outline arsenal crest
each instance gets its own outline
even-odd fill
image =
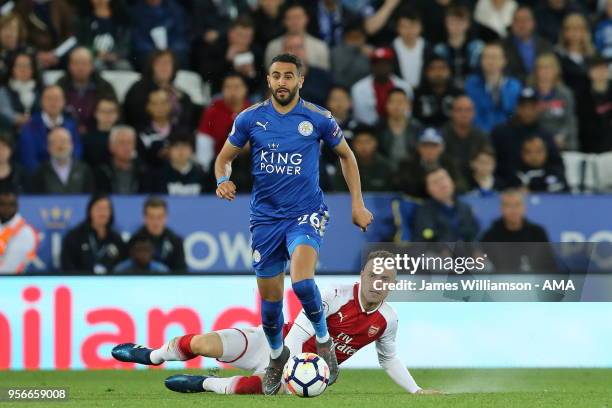
[[[373,325],[369,327],[368,332],[368,337],[373,337],[379,332],[380,328],[380,327]]]

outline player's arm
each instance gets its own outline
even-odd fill
[[[435,390],[423,389],[419,387],[409,371],[396,354],[396,348],[397,320],[393,320],[388,322],[385,332],[376,342],[376,348],[380,365],[394,382],[410,393],[415,394],[440,394],[440,392]]]
[[[359,171],[356,159],[352,151],[343,137],[340,142],[333,148],[340,160],[342,172],[350,192],[352,204],[352,217],[353,223],[365,231],[373,220],[373,215],[365,206],[362,195],[360,177]]]
[[[216,159],[215,164],[215,175],[217,182],[216,194],[219,198],[226,199],[230,201],[234,199],[236,194],[236,186],[230,179],[232,171],[232,162],[237,157],[241,150],[241,148],[235,146],[227,139],[225,143]]]

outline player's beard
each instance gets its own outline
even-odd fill
[[[296,87],[292,89],[286,88],[282,88],[280,87],[273,91],[272,96],[276,102],[282,106],[286,106],[290,104],[292,102],[296,95],[298,91],[300,85],[296,85]],[[281,89],[288,91],[288,95],[284,98],[281,98],[277,96],[277,92]]]

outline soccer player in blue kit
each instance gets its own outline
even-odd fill
[[[232,130],[215,163],[215,173],[217,180],[216,196],[231,201],[236,197],[236,186],[231,180],[231,164],[245,145],[250,144],[254,182],[251,201],[250,225],[253,259],[261,301],[262,326],[271,349],[270,362],[263,379],[263,392],[268,395],[277,393],[280,387],[283,368],[289,357],[289,350],[282,342],[284,273],[289,260],[292,287],[315,330],[317,351],[330,367],[330,384],[338,376],[338,365],[327,327],[320,293],[314,279],[319,247],[329,217],[319,184],[319,161],[321,141],[332,147],[339,157],[343,174],[351,194],[353,223],[364,231],[373,220],[372,214],[364,205],[357,162],[338,125],[329,111],[300,98],[299,91],[304,81],[301,59],[291,54],[280,54],[273,59],[266,78],[271,92],[271,98],[247,108],[236,117]]]

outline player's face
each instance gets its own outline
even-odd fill
[[[296,67],[293,63],[276,62],[271,65],[267,79],[272,96],[276,102],[283,106],[289,105],[298,95],[304,79],[298,72]]]
[[[373,260],[371,260],[365,265],[361,275],[361,291],[365,301],[370,304],[382,303],[386,298],[388,296],[389,290],[385,284],[395,282],[396,274],[395,269],[385,269],[380,273],[374,273]]]

